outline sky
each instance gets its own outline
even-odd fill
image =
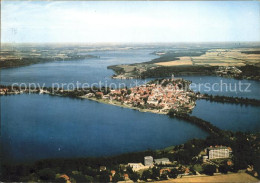
[[[21,43],[32,42],[38,43],[51,42],[57,43],[68,42],[98,43],[99,42],[130,42],[134,43],[151,42],[207,42],[260,41],[260,1],[189,1],[110,1],[102,2],[98,1],[94,2],[90,1],[31,1],[2,1],[1,8],[1,42]]]

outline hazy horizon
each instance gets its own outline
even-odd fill
[[[74,2],[70,1],[56,1],[52,2],[40,1],[33,2],[31,1],[1,1],[1,16],[2,29],[1,34],[2,42],[15,43],[30,43],[34,42],[41,43],[83,42],[98,43],[111,42],[115,43],[135,42],[139,43],[198,42],[251,42],[260,41],[260,23],[259,19],[260,9],[260,2],[256,1],[223,1],[219,2],[211,1],[191,1],[187,2],[183,1],[164,1],[160,2],[152,1],[119,1],[106,2],[78,1]]]
[[[131,47],[129,48],[136,46],[149,46],[147,47],[154,46],[163,46],[163,47],[167,46],[182,47],[180,46],[191,47],[211,47],[222,46],[247,47],[260,47],[260,41],[256,42],[251,41],[253,42],[148,42],[144,43],[132,42],[91,42],[93,43],[87,42],[69,42],[71,43],[62,42],[56,43],[52,42],[46,43],[48,42],[40,42],[14,43],[9,42],[3,43],[1,43],[2,48],[15,47],[29,47],[54,46],[62,47],[71,46],[82,47],[86,46],[109,47],[107,46],[115,47],[119,46]]]
[[[67,45],[120,45],[124,44],[129,45],[141,44],[146,45],[161,44],[165,45],[178,44],[260,44],[260,41],[230,41],[222,42],[213,41],[211,42],[1,42],[2,45],[7,45],[11,44],[11,45],[15,44],[19,45],[18,44],[22,45],[23,44],[37,44],[41,45],[48,44]]]

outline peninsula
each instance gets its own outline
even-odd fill
[[[196,48],[192,47],[178,50],[170,50],[153,52],[152,54],[159,56],[159,57],[148,62],[139,63],[133,64],[128,64],[116,65],[108,66],[108,69],[112,69],[115,73],[111,78],[121,79],[144,78],[169,77],[173,74],[177,76],[190,75],[213,75],[225,77],[230,77],[238,79],[245,79],[260,80],[260,47],[247,47],[246,45],[242,47],[227,47],[223,46],[220,48],[214,48],[208,47]]]
[[[195,101],[196,97],[194,92],[189,89],[190,82],[182,79],[163,79],[151,81],[144,85],[138,86],[131,88],[124,88],[116,90],[104,87],[100,89],[98,88],[80,88],[73,90],[66,90],[58,88],[52,89],[54,88],[24,88],[0,86],[0,94],[4,95],[7,94],[16,94],[32,92],[35,93],[43,93],[62,96],[75,97],[83,98],[93,100],[100,102],[139,110],[143,112],[150,112],[163,114],[167,114],[170,109],[187,113],[191,111],[195,106]]]
[[[1,48],[0,55],[1,55],[0,62],[0,68],[7,68],[25,66],[34,64],[50,62],[57,61],[63,61],[80,60],[93,58],[97,58],[99,57],[94,55],[88,54],[86,54],[86,50],[88,50],[88,48],[74,49],[76,48],[72,45],[65,47],[60,47],[60,45],[50,45],[46,46],[42,45],[15,45],[15,46],[7,44],[3,44]]]

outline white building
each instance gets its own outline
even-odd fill
[[[153,157],[151,156],[147,156],[145,157],[144,158],[144,162],[145,166],[153,166]]]
[[[160,159],[154,159],[155,164],[160,165],[161,164],[162,165],[166,165],[171,163],[168,158],[162,158]]]
[[[202,161],[205,162],[208,160],[208,156],[202,156]]]
[[[146,167],[141,163],[128,163],[128,167],[129,165],[131,167],[133,171],[137,171],[148,168]]]
[[[211,147],[207,148],[207,154],[209,159],[227,158],[229,158],[229,151],[228,147],[221,146],[219,147]]]

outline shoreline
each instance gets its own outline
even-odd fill
[[[15,68],[24,67],[37,64],[40,64],[54,62],[59,61],[57,62],[68,61],[77,61],[82,60],[95,58],[99,58],[99,56],[91,55],[83,55],[85,56],[80,56],[76,57],[75,55],[73,58],[73,56],[66,58],[30,58],[25,57],[20,60],[20,59],[7,60],[3,61],[0,62],[0,69],[10,69]]]
[[[141,79],[152,78],[171,77],[173,74],[178,77],[187,76],[214,76],[218,77],[229,78],[239,80],[247,80],[260,81],[260,76],[255,74],[254,75],[250,75],[250,71],[248,69],[249,67],[257,72],[259,72],[260,68],[255,66],[249,65],[237,67],[234,67],[234,69],[244,70],[242,71],[247,73],[245,75],[242,73],[236,74],[224,74],[218,73],[219,71],[218,70],[229,68],[230,67],[226,67],[222,68],[222,66],[186,66],[187,65],[179,66],[162,66],[153,64],[141,63],[137,63],[139,64],[117,65],[112,65],[107,67],[107,69],[111,69],[115,74],[111,76],[111,78],[116,79]],[[134,70],[143,70],[138,72]]]
[[[168,77],[172,75],[172,74],[182,76],[205,75],[212,75],[221,77],[225,77],[237,79],[242,79],[255,80],[260,81],[260,65],[258,61],[260,58],[260,51],[256,51],[255,56],[251,60],[252,53],[255,53],[255,51],[251,51],[251,52],[244,48],[232,48],[221,49],[207,48],[199,48],[195,50],[191,50],[173,51],[175,50],[162,51],[163,54],[158,54],[159,58],[156,58],[150,61],[139,63],[127,64],[111,65],[106,68],[113,70],[115,74],[111,78],[118,79],[145,78]],[[156,51],[152,54],[156,54],[160,51]]]
[[[81,96],[77,98],[83,99],[87,99],[92,101],[96,101],[96,102],[105,104],[110,105],[116,106],[118,107],[130,109],[139,111],[140,112],[146,112],[158,114],[164,114],[164,115],[168,113],[165,112],[161,112],[153,110],[145,109],[141,109],[137,107],[133,107],[128,105],[121,104],[118,102],[119,103],[114,102],[113,104],[113,102],[109,102],[109,100],[107,99],[102,99],[104,100],[100,99],[92,98]]]
[[[254,140],[257,134],[250,132],[250,134],[243,132],[239,133],[223,130],[216,127],[209,122],[195,117],[188,114],[180,113],[174,113],[174,110],[171,116],[169,113],[169,117],[173,117],[177,119],[181,119],[185,122],[191,123],[206,132],[209,135],[205,138],[194,138],[180,144],[152,150],[150,149],[142,151],[137,151],[115,154],[117,155],[110,155],[99,157],[91,156],[71,158],[45,158],[41,159],[31,162],[26,163],[10,164],[6,163],[7,170],[9,168],[32,167],[40,163],[45,164],[47,168],[51,165],[52,169],[57,173],[62,173],[66,172],[65,170],[57,171],[54,166],[60,167],[66,162],[73,163],[79,166],[78,162],[82,162],[83,161],[89,163],[88,165],[93,169],[97,166],[95,165],[101,162],[100,166],[101,165],[106,166],[109,170],[113,167],[132,162],[139,162],[143,161],[137,157],[141,157],[141,159],[146,156],[150,156],[158,158],[171,157],[173,158],[173,163],[175,160],[178,164],[176,165],[182,165],[188,167],[192,167],[192,161],[193,157],[197,157],[198,153],[210,145],[219,145],[218,143],[216,144],[215,140],[222,142],[223,139],[227,139],[224,145],[230,146],[234,151],[234,157],[241,157],[236,153],[241,152],[236,149],[237,145],[234,145],[234,143],[240,144],[240,141],[235,140],[239,138],[233,138],[237,136],[241,138],[241,133],[246,140],[250,139],[250,144]],[[112,105],[119,107],[132,109],[141,112],[147,112],[156,113],[155,111],[147,110],[141,110],[141,109],[124,105],[119,102],[110,103],[108,99],[103,99],[91,98],[84,96],[70,96],[65,93],[61,94],[57,93],[41,93],[44,94],[48,94],[49,96],[66,97],[77,99],[86,99],[105,104]],[[190,147],[198,149],[200,151],[194,151],[194,153],[188,154],[187,157],[178,158],[181,152],[190,152],[190,149],[185,147]],[[188,180],[183,177],[182,178],[170,179],[167,181],[183,181]],[[248,152],[252,152],[253,148],[251,149],[246,149],[241,153]],[[202,178],[195,175],[196,174],[191,174],[191,176],[196,176],[193,178]],[[199,163],[200,166],[204,166],[203,163]],[[75,168],[71,168],[71,171],[75,171]],[[211,178],[211,176],[202,176],[204,177]],[[245,167],[240,168],[239,166],[238,170],[242,169]],[[30,175],[25,174],[24,176]],[[37,94],[37,91],[34,93]]]

